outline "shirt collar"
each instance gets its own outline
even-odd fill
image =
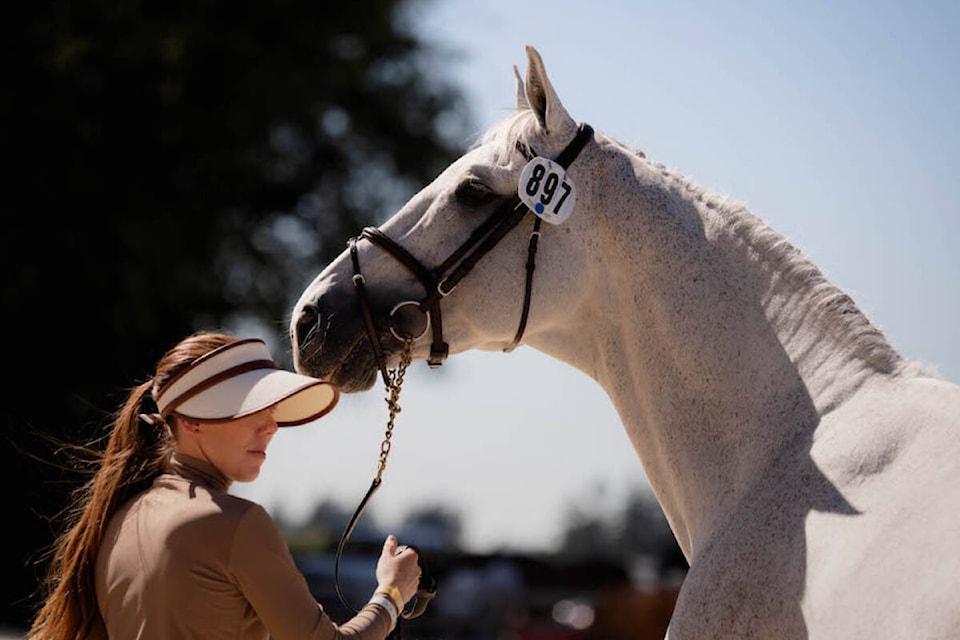
[[[191,481],[221,492],[225,492],[229,489],[231,482],[222,472],[209,462],[181,453],[174,453],[170,460],[167,471]]]

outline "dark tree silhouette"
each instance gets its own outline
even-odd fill
[[[461,152],[469,119],[454,88],[430,69],[442,52],[430,51],[403,22],[411,1],[391,0],[172,3],[168,2],[65,1],[20,3],[4,23],[5,71],[0,93],[6,226],[0,237],[3,272],[0,293],[7,337],[3,466],[12,501],[3,560],[0,624],[24,625],[31,616],[46,549],[58,528],[54,518],[82,477],[48,444],[52,439],[76,442],[100,435],[128,387],[145,379],[164,349],[197,328],[229,328],[252,318],[277,334],[276,355],[284,357],[286,317],[309,272],[330,259],[363,224],[378,221]]]
[[[623,560],[635,556],[646,556],[655,560],[661,579],[672,573],[685,573],[688,566],[674,537],[661,507],[653,494],[639,487],[632,490],[617,513],[599,515],[575,504],[570,507],[559,551],[562,556],[583,559]]]
[[[406,515],[400,528],[400,538],[404,540],[415,541],[417,546],[425,552],[442,551],[455,551],[461,548],[463,531],[462,516],[456,508],[439,504],[432,504],[415,509]]]

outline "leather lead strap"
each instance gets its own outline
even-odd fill
[[[335,585],[337,594],[341,604],[356,615],[357,611],[347,601],[341,590],[339,578],[339,570],[340,562],[343,550],[351,534],[370,499],[380,486],[382,481],[380,478],[374,478],[369,489],[355,511],[347,527],[344,531],[340,539],[336,553],[335,570]]]
[[[341,536],[336,553],[335,566],[335,586],[337,595],[342,605],[354,614],[359,612],[348,603],[341,589],[339,577],[340,562],[344,548],[369,501],[382,484],[381,478],[374,478],[366,494],[358,506]],[[422,552],[414,546],[422,572],[420,583],[417,591],[411,600],[412,605],[408,610],[400,612],[398,617],[409,620],[421,616],[425,611],[431,600],[436,596],[437,590],[436,581],[427,569]],[[394,632],[398,632],[400,624],[399,619]]]

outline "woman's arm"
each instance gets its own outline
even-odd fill
[[[333,622],[310,592],[307,582],[295,564],[280,530],[262,507],[254,504],[243,517],[231,550],[231,564],[241,590],[274,640],[337,640],[348,637],[352,640],[383,640],[393,628],[397,612],[391,611],[385,599],[379,593],[349,621],[339,626]],[[415,594],[420,573],[415,552],[408,550],[396,556],[397,539],[390,535],[386,540],[376,571],[379,586],[395,586],[400,592],[403,605]]]

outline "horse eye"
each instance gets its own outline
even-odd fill
[[[471,207],[477,207],[486,204],[495,198],[496,194],[489,189],[485,184],[474,178],[470,178],[460,183],[455,192],[456,199],[463,205]]]

